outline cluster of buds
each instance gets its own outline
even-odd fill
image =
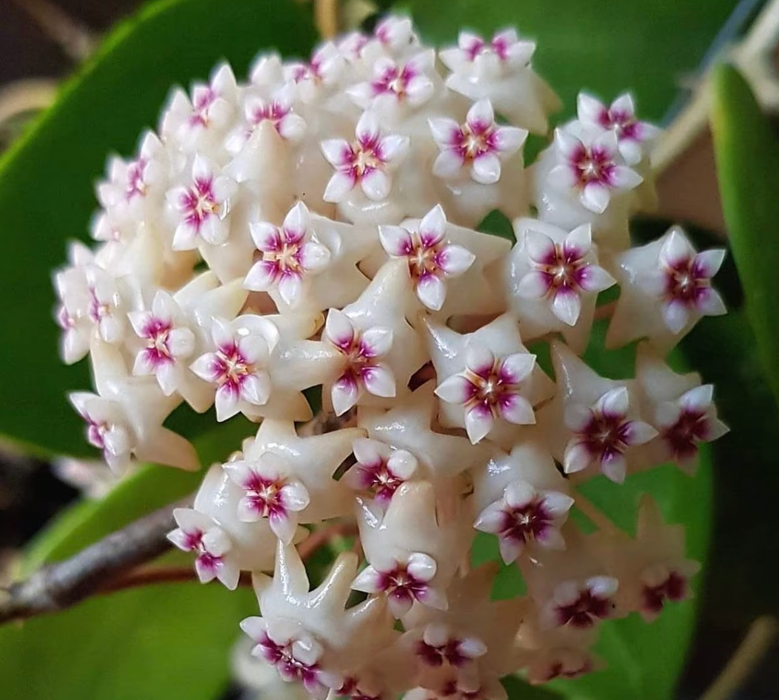
[[[112,159],[98,195],[102,208],[92,227],[97,249],[72,244],[69,266],[56,275],[64,362],[90,357],[95,393],[75,392],[70,399],[87,423],[88,440],[118,472],[137,459],[193,470],[200,466],[193,445],[163,424],[182,402],[223,422],[241,413],[260,428],[221,464],[210,466],[192,508],[176,510],[171,542],[194,555],[198,577],[236,588],[242,571],[252,573],[262,615],[241,622],[256,654],[317,699],[501,700],[501,676],[523,672],[532,683],[587,673],[600,664],[591,652],[601,620],[636,613],[651,621],[668,601],[685,599],[697,564],[685,558],[683,529],[665,524],[651,498],[641,503],[635,537],[602,524],[586,535],[569,515],[591,510],[577,488],[592,477],[622,483],[630,474],[671,462],[692,473],[700,445],[726,432],[699,375],[673,373],[663,358],[702,316],[725,312],[711,283],[724,251],[696,252],[678,227],[648,245],[630,248],[628,216],[653,204],[649,150],[658,130],[637,119],[628,94],[607,105],[582,92],[576,119],[558,128],[534,164],[526,168],[522,149],[529,133],[544,135],[559,100],[531,66],[535,45],[508,29],[487,40],[463,31],[457,46],[437,51],[420,43],[409,19],[390,16],[371,35],[353,34],[321,46],[307,63],[285,63],[276,54],[259,57],[246,84],[238,84],[228,65],[219,66],[208,83],[174,93],[157,130],[144,135],[134,160]],[[599,293],[616,285],[620,291],[604,342],[609,349],[639,340],[634,380],[600,377],[580,358],[590,341]],[[357,522],[359,552],[341,555],[320,587],[311,588],[296,545],[326,521]],[[471,570],[468,562],[477,530],[497,539],[504,564],[519,567],[527,592],[513,600],[491,601],[490,590],[499,562]],[[323,413],[337,418],[337,429],[314,435],[295,426],[313,417],[304,390],[321,387]],[[494,210],[513,221],[516,242],[476,230]],[[550,344],[555,380],[540,367],[526,344]]]

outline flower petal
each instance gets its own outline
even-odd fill
[[[446,287],[445,283],[438,275],[431,273],[426,273],[421,276],[416,285],[416,294],[423,305],[432,310],[437,311],[441,309],[444,303],[446,296]]]
[[[477,444],[490,433],[494,425],[494,417],[490,411],[478,406],[465,411],[465,429],[472,444]]]
[[[330,179],[323,195],[323,201],[334,203],[339,203],[345,200],[348,195],[354,188],[356,184],[356,180],[350,172],[337,171]]]
[[[393,226],[385,225],[379,227],[379,237],[382,247],[390,256],[397,257],[404,257],[411,254],[414,247],[410,232],[406,229],[400,226]]]
[[[536,422],[534,411],[532,405],[523,397],[517,394],[504,395],[498,405],[501,417],[505,420],[513,424],[520,425],[530,425]]]
[[[516,292],[519,297],[527,299],[539,299],[545,297],[551,288],[552,282],[552,276],[539,270],[533,270],[524,275],[520,280],[516,288]]]
[[[476,258],[474,254],[463,246],[455,245],[448,245],[441,250],[436,259],[439,266],[447,276],[454,277],[461,275],[471,267]]]
[[[391,350],[394,336],[393,331],[389,328],[374,326],[363,332],[360,339],[360,346],[365,356],[370,358],[383,357]]]
[[[437,563],[432,557],[426,554],[418,552],[413,552],[409,556],[406,569],[409,574],[419,581],[428,582],[433,579],[437,571]]]
[[[501,361],[499,373],[502,381],[506,383],[517,384],[530,377],[536,363],[536,356],[526,352],[518,352],[507,356]]]
[[[561,321],[569,326],[574,326],[579,318],[581,310],[581,300],[578,293],[570,288],[562,287],[556,291],[553,297],[551,308],[554,315]]]
[[[474,159],[471,174],[472,179],[476,182],[481,184],[488,185],[493,184],[499,181],[501,174],[501,165],[500,160],[496,154],[491,152],[486,152],[479,155]]]
[[[448,378],[444,381],[436,388],[435,393],[440,399],[448,403],[459,405],[466,403],[472,397],[474,390],[474,386],[462,374],[456,374]]]
[[[362,379],[366,390],[373,395],[381,397],[394,397],[396,394],[396,383],[394,375],[391,369],[386,364],[379,364],[365,368],[362,372]]]
[[[585,444],[576,440],[572,440],[567,446],[565,450],[563,464],[565,474],[575,473],[586,469],[593,463],[593,455]]]
[[[349,377],[343,376],[333,384],[331,391],[331,400],[336,415],[342,415],[352,408],[357,402],[360,396],[359,387],[355,381]]]
[[[589,182],[583,188],[580,195],[580,200],[583,206],[594,213],[601,214],[607,209],[610,202],[610,193],[608,187],[598,182]]]
[[[361,188],[366,197],[373,201],[382,201],[386,199],[390,192],[392,187],[392,181],[389,175],[382,170],[378,169],[372,169],[364,174],[361,180]]]
[[[354,340],[355,331],[352,323],[348,316],[338,309],[329,309],[327,316],[324,334],[328,340],[337,347],[344,349],[348,349]]]

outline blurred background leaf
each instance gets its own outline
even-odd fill
[[[50,283],[52,271],[65,261],[65,242],[72,238],[87,238],[90,218],[97,205],[93,190],[110,153],[131,154],[142,130],[155,124],[171,86],[205,79],[220,59],[228,59],[239,77],[244,74],[251,60],[262,50],[275,49],[287,55],[307,56],[316,38],[309,7],[292,0],[168,0],[150,5],[134,18],[119,25],[85,67],[64,88],[56,104],[0,159],[0,294],[5,301],[0,308],[0,326],[5,330],[0,349],[0,366],[8,370],[2,374],[3,400],[0,410],[0,434],[36,454],[89,454],[80,420],[66,401],[65,392],[88,384],[86,363],[68,369],[57,356],[59,331],[53,320],[54,295]]]
[[[443,12],[440,0],[397,0],[392,9],[410,11],[424,39],[434,43],[453,43],[460,28],[466,27],[487,34],[507,26],[517,26],[522,35],[535,39],[539,45],[532,64],[564,100],[564,115],[571,115],[575,110],[575,98],[580,89],[586,89],[609,101],[626,90],[632,91],[637,100],[639,112],[645,119],[660,120],[673,100],[681,84],[690,79],[713,40],[737,3],[733,0],[716,0],[685,2],[674,0],[649,0],[640,3],[611,0],[583,3],[578,0],[556,0],[553,5],[545,0],[448,0]]]
[[[729,233],[729,241],[737,266],[745,298],[745,307],[755,338],[766,375],[779,404],[779,250],[779,144],[769,119],[763,113],[746,81],[734,66],[723,64],[717,67],[713,76],[713,101],[711,117],[720,192]]]

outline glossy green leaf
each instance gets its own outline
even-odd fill
[[[204,586],[194,583],[155,586],[92,599],[63,613],[29,620],[20,627],[0,627],[0,686],[5,697],[53,700],[80,700],[86,697],[96,700],[213,700],[229,681],[229,648],[239,635],[238,622],[254,610],[253,595],[245,590],[230,592],[218,584]],[[50,525],[30,547],[24,565],[24,576],[46,563],[67,558],[111,532],[157,508],[181,498],[194,491],[203,475],[150,465],[123,481],[102,500],[77,504]],[[221,426],[196,444],[204,463],[225,457],[250,432],[239,422]]]
[[[584,87],[609,101],[628,88],[635,93],[642,116],[655,120],[660,119],[674,98],[684,75],[694,70],[735,4],[732,0],[681,2],[677,0],[657,0],[641,3],[613,0],[585,3],[574,0],[556,0],[552,5],[546,0],[448,0],[444,10],[440,0],[401,0],[395,3],[395,9],[409,9],[425,39],[439,43],[453,42],[460,28],[466,27],[485,33],[510,25],[516,25],[523,35],[534,38],[539,43],[533,64],[542,76],[548,80],[564,101],[566,114],[571,114],[575,108],[575,95]]]
[[[745,296],[745,308],[753,329],[767,378],[779,403],[779,396],[779,253],[779,143],[768,119],[762,112],[745,80],[732,65],[720,65],[715,69],[713,77],[713,101],[711,117],[720,190],[730,243]]]
[[[694,599],[668,606],[657,621],[648,625],[636,615],[603,624],[596,652],[606,663],[607,668],[577,680],[553,682],[550,687],[567,698],[578,700],[668,700],[672,697],[694,631],[698,602]],[[706,560],[712,521],[713,488],[710,450],[701,451],[701,465],[695,478],[686,477],[676,466],[666,465],[647,472],[630,476],[623,485],[617,485],[603,477],[598,477],[581,486],[582,493],[619,527],[628,532],[634,532],[639,501],[643,494],[653,494],[667,522],[686,526],[688,557],[702,562]],[[621,379],[634,376],[634,345],[615,351],[604,351],[605,324],[600,323],[595,326],[593,342],[585,357],[590,366],[604,376]],[[506,598],[522,593],[524,585],[516,567],[503,567],[492,590],[496,598]],[[478,540],[476,562],[500,558],[494,538],[483,537]],[[670,359],[676,370],[681,371],[686,363],[678,351]],[[524,696],[518,689],[511,700],[521,700]],[[701,577],[696,581],[695,589],[701,591],[703,582]]]
[[[64,263],[66,239],[87,236],[88,223],[96,205],[92,187],[102,172],[109,153],[131,154],[141,130],[154,124],[172,85],[205,79],[217,61],[228,58],[239,77],[260,50],[275,49],[288,55],[307,55],[315,39],[309,8],[293,0],[168,0],[152,5],[114,31],[97,54],[63,90],[57,102],[0,162],[0,294],[4,301],[0,308],[0,325],[4,329],[0,352],[3,400],[0,410],[0,434],[39,453],[89,454],[79,420],[65,400],[65,391],[88,387],[87,366],[83,363],[69,369],[62,364],[57,353],[59,332],[52,318],[54,299],[50,281],[52,270]]]

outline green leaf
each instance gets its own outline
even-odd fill
[[[0,294],[5,301],[0,308],[0,326],[5,330],[0,348],[3,400],[0,410],[0,434],[38,453],[89,454],[80,421],[65,400],[65,391],[88,387],[86,363],[70,368],[64,367],[57,354],[59,332],[51,317],[55,298],[50,283],[52,270],[64,263],[66,239],[86,236],[89,220],[97,205],[92,186],[103,171],[106,158],[112,151],[130,155],[143,128],[154,125],[171,86],[207,78],[214,64],[225,57],[240,77],[259,50],[275,49],[285,54],[307,55],[316,37],[308,9],[294,0],[171,0],[150,5],[134,18],[119,26],[108,38],[99,52],[63,90],[57,102],[0,162]]]
[[[734,0],[712,0],[706,3],[687,3],[674,0],[654,0],[651,5],[613,0],[585,3],[575,0],[557,0],[553,6],[546,0],[450,0],[442,12],[440,0],[402,0],[395,3],[395,9],[409,9],[425,39],[437,43],[453,43],[460,28],[465,27],[487,34],[511,24],[517,26],[523,35],[538,41],[534,64],[540,74],[548,80],[564,101],[566,115],[574,112],[576,95],[583,87],[609,101],[625,90],[634,91],[642,117],[655,120],[660,119],[676,94],[682,77],[695,69],[713,39],[733,8]]]
[[[230,647],[240,634],[237,622],[256,610],[250,590],[228,591],[217,583],[205,586],[194,583],[161,585],[94,598],[68,611],[27,621],[19,628],[12,626],[0,628],[0,685],[8,697],[54,700],[81,700],[86,697],[98,700],[213,700],[228,682]],[[77,504],[54,522],[30,547],[24,565],[23,576],[48,562],[64,559],[152,510],[176,500],[195,490],[203,475],[149,465],[121,483],[102,500]],[[223,425],[196,443],[204,463],[222,457],[247,436],[246,426],[239,423]],[[30,672],[38,667],[46,672]]]
[[[550,687],[567,698],[578,700],[666,700],[672,697],[694,631],[698,602],[694,599],[668,606],[654,623],[647,624],[635,614],[625,619],[604,622],[595,652],[607,663],[605,669],[576,680],[553,682]],[[710,451],[703,448],[698,473],[694,478],[687,477],[676,466],[666,465],[647,472],[630,476],[623,485],[614,484],[604,477],[598,477],[581,486],[582,493],[621,529],[633,534],[640,499],[643,494],[652,494],[661,509],[666,522],[684,524],[686,528],[688,557],[704,563],[707,555],[712,517],[713,488]],[[606,324],[600,321],[594,328],[593,341],[584,359],[600,374],[613,378],[634,377],[635,346],[629,346],[616,351],[604,351],[603,346]],[[493,595],[498,598],[506,598],[523,593],[524,584],[516,567],[503,567],[493,588]],[[475,563],[499,557],[494,538],[477,539]],[[677,351],[670,360],[676,371],[684,370],[685,360]],[[700,576],[693,586],[701,591],[703,582]],[[511,699],[521,700],[525,696],[518,691]]]
[[[719,65],[713,73],[713,101],[711,119],[720,190],[724,213],[729,232],[729,239],[745,295],[745,307],[754,332],[766,376],[779,404],[779,325],[777,311],[779,304],[779,201],[779,143],[768,119],[762,112],[745,80],[735,68],[729,65]]]

